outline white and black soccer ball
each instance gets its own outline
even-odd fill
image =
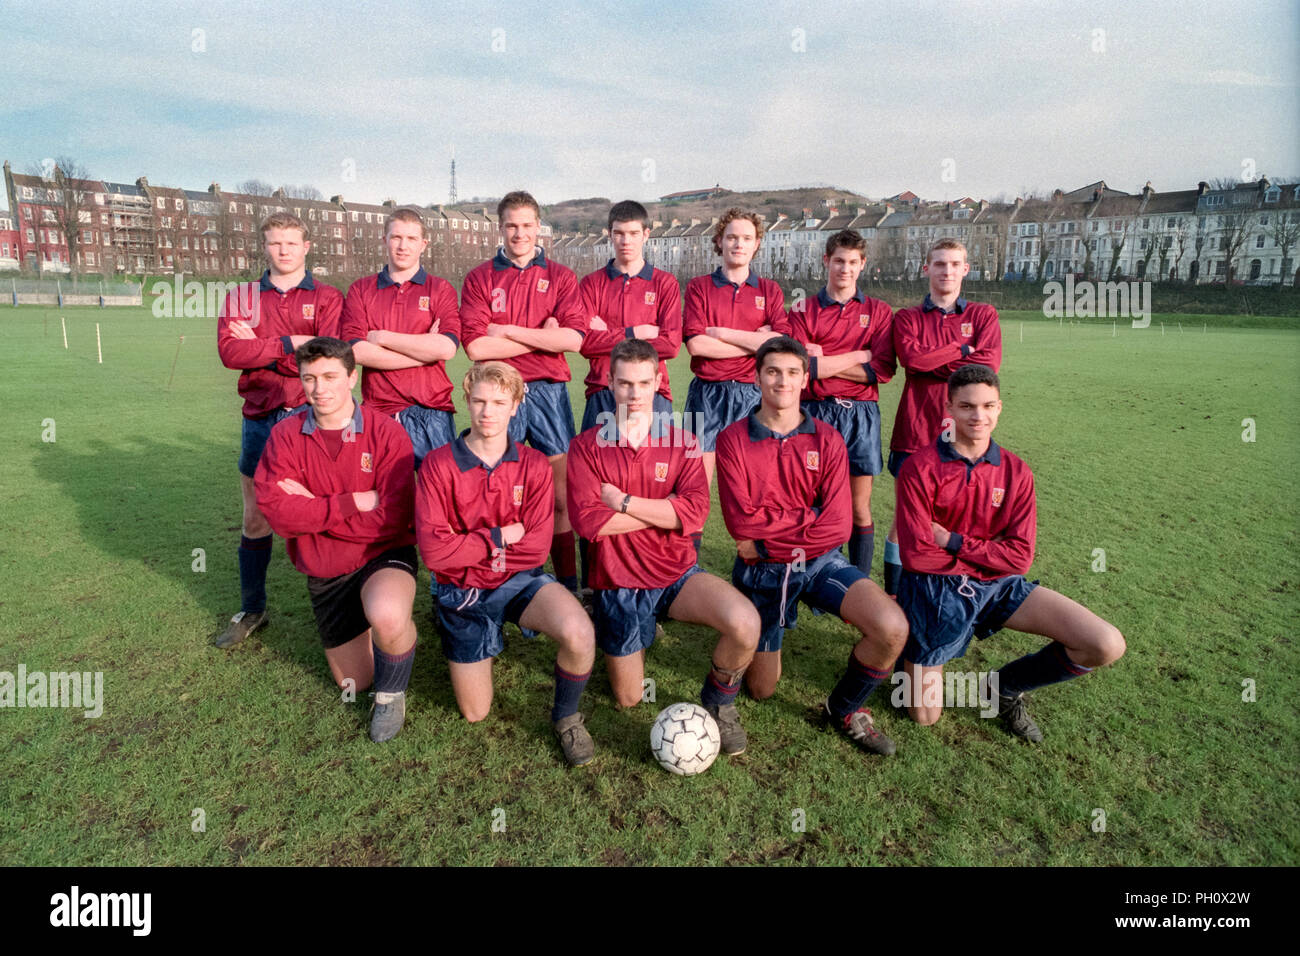
[[[701,705],[683,702],[670,705],[658,714],[651,729],[650,741],[652,752],[660,765],[670,772],[681,775],[692,775],[707,771],[720,752],[720,735],[715,719]]]

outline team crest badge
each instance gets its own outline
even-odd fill
[[[521,505],[523,501],[524,485],[513,485],[512,492],[513,503],[517,506]]]
[[[654,306],[656,299],[656,294],[652,291],[644,293],[644,303],[649,306]]]
[[[807,470],[819,470],[819,452],[815,451],[807,451],[805,460]]]
[[[973,335],[973,323],[969,322],[963,322],[961,325],[961,335],[965,337],[969,337]]]
[[[665,482],[667,479],[669,467],[667,462],[655,462],[655,480],[658,482]]]
[[[366,473],[371,473],[373,470],[373,463],[371,453],[367,452],[362,452],[360,459],[360,466],[362,471]]]
[[[991,492],[991,499],[993,507],[1000,507],[1004,499],[1004,489],[994,487]]]
[[[538,293],[544,293],[548,291],[549,287],[549,280],[544,278],[538,279],[537,288]]]
[[[422,311],[429,311],[430,307],[430,296],[421,296],[419,300],[419,309]]]
[[[870,320],[871,317],[869,313],[863,313],[859,315],[860,327],[864,329],[869,328]]]
[[[755,307],[759,309],[765,309],[765,296],[756,296],[754,300]]]
[[[302,307],[302,317],[307,320],[311,320],[314,319],[314,304],[310,303],[305,303]]]

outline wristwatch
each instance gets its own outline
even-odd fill
[[[628,506],[633,496],[629,493],[625,495],[620,507],[620,513],[626,514]]]

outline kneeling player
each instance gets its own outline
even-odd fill
[[[861,570],[848,562],[839,550],[850,535],[852,517],[847,448],[835,428],[800,410],[800,394],[808,385],[808,355],[795,339],[782,335],[761,345],[756,352],[757,382],[762,402],[752,414],[722,430],[717,443],[718,487],[725,523],[737,543],[738,556],[733,569],[733,584],[749,596],[761,615],[762,631],[757,652],[745,678],[754,698],[770,698],[780,677],[783,631],[796,625],[799,599],[817,611],[831,612],[857,628],[862,635],[850,655],[848,668],[823,707],[833,725],[870,752],[892,755],[895,743],[875,728],[869,709],[861,707],[867,696],[885,678],[907,639],[907,621],[894,603]]]
[[[642,700],[645,651],[655,639],[656,621],[666,618],[707,625],[720,633],[700,700],[718,721],[723,753],[742,754],[748,744],[734,701],[758,640],[759,618],[751,604],[728,583],[699,569],[691,536],[703,528],[709,505],[708,485],[694,436],[653,415],[653,398],[659,386],[658,354],[649,342],[630,338],[614,346],[610,358],[610,387],[616,402],[617,439],[611,442],[599,426],[586,430],[571,443],[568,464],[569,512],[579,535],[592,541],[591,557],[596,637],[606,657],[613,693],[620,707],[632,707]]]
[[[1121,657],[1126,647],[1120,631],[1075,601],[1024,578],[1033,560],[1036,535],[1036,505],[1032,472],[1022,460],[991,440],[1002,407],[998,376],[989,366],[974,364],[958,368],[947,381],[947,413],[953,420],[951,443],[942,434],[933,444],[908,457],[898,476],[896,513],[903,569],[897,597],[912,630],[903,657],[911,695],[908,708],[916,722],[929,726],[939,719],[943,707],[924,694],[925,688],[941,681],[944,662],[963,656],[973,636],[986,637],[1003,627],[1046,636],[1052,641],[1040,651],[1018,658],[988,676],[981,694],[991,703],[994,691],[998,694],[998,714],[1011,733],[1037,743],[1043,735],[1025,710],[1023,692],[1078,677]]]
[[[295,353],[302,384],[310,408],[280,422],[273,429],[255,473],[257,504],[276,533],[285,538],[290,560],[305,575],[320,636],[331,671],[340,687],[350,680],[357,691],[375,685],[375,702],[369,730],[371,740],[382,743],[396,735],[405,720],[405,695],[415,652],[416,630],[412,617],[417,568],[413,532],[413,454],[410,440],[399,423],[353,402],[352,390],[357,380],[355,359],[347,342],[319,336],[298,347]]]
[[[504,648],[502,630],[505,619],[519,625],[527,637],[542,630],[558,643],[552,722],[568,764],[581,765],[593,760],[594,746],[578,707],[594,661],[594,636],[591,621],[571,593],[543,570],[555,523],[551,466],[544,454],[508,439],[508,427],[525,393],[521,373],[503,362],[484,362],[472,366],[463,382],[472,428],[428,456],[420,471],[416,496],[416,527],[421,554],[435,578],[431,588],[458,707],[465,718],[474,723],[487,717],[493,697],[492,661]]]

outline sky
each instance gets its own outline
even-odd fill
[[[1,0],[0,157],[23,173],[50,157],[73,156],[96,178],[204,190],[213,181],[230,191],[247,179],[307,185],[352,201],[446,202],[453,149],[461,200],[527,188],[544,203],[594,196],[641,199],[718,184],[734,190],[831,184],[876,198],[910,190],[927,199],[1007,198],[1102,181],[1133,193],[1149,180],[1158,192],[1194,188],[1199,180],[1221,177],[1295,179],[1300,173],[1300,5],[1293,0],[1213,2],[961,0],[677,3],[363,3],[280,2],[72,3]]]

